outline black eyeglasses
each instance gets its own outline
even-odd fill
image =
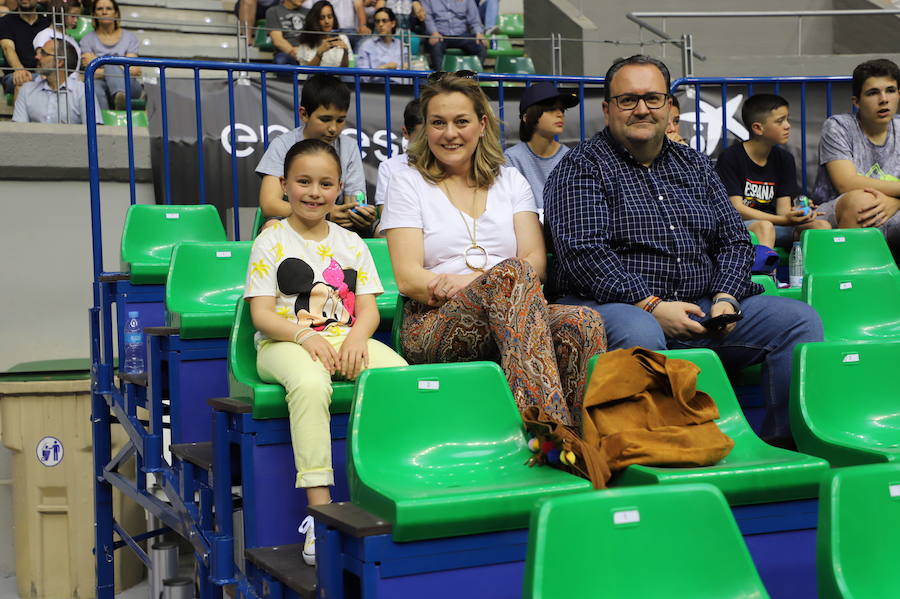
[[[655,92],[640,95],[627,93],[611,97],[610,100],[614,101],[619,109],[624,110],[632,110],[636,109],[640,101],[643,100],[648,109],[659,109],[663,107],[669,97],[669,93]]]
[[[454,72],[438,71],[433,72],[427,76],[427,83],[433,83],[438,82],[448,75],[467,79],[478,80],[478,75],[476,72],[469,70],[459,70]]]

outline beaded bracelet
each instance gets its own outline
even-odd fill
[[[306,327],[299,330],[295,333],[293,341],[298,345],[302,345],[302,343],[310,338],[317,333],[311,327]]]
[[[650,298],[643,307],[642,309],[648,313],[652,313],[662,301],[662,299],[656,296],[650,296]]]

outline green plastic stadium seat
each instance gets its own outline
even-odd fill
[[[819,507],[819,522],[817,536],[817,566],[818,596],[822,599],[880,599],[897,596],[900,585],[900,570],[897,566],[897,557],[900,551],[900,464],[893,463],[838,469],[823,483]]]
[[[186,242],[177,244],[172,254],[165,291],[167,326],[179,328],[182,339],[214,338],[228,338],[234,321],[235,302],[242,296],[252,242],[227,242]]]
[[[399,291],[392,267],[386,239],[382,238],[365,239],[374,261],[384,292],[377,296],[376,300],[381,321],[380,327],[386,330],[390,330],[398,303]]]
[[[804,278],[802,294],[804,301],[817,310],[823,321],[825,340],[851,340],[900,339],[900,273],[884,271],[875,271],[864,274],[810,274]]]
[[[499,15],[498,26],[500,33],[504,34],[511,38],[519,38],[524,37],[524,15],[521,13],[508,13]]]
[[[101,114],[103,124],[107,126],[127,126],[127,112],[123,110],[114,110],[102,109]],[[132,127],[148,127],[148,121],[145,111],[137,110],[132,110]]]
[[[488,57],[511,56],[523,56],[524,52],[522,49],[513,47],[508,35],[497,34],[490,37],[490,43],[486,52]]]
[[[255,329],[252,322],[249,303],[242,299],[238,299],[228,350],[229,374],[229,397],[251,404],[253,418],[260,419],[287,418],[288,414],[284,388],[280,385],[263,382],[259,376],[256,366],[256,350],[254,342]],[[344,381],[336,381],[331,384],[333,389],[332,402],[330,408],[331,413],[349,413],[355,383]]]
[[[496,58],[495,73],[530,75],[536,73],[532,58],[525,56],[500,56]]]
[[[473,55],[461,55],[445,54],[442,63],[442,71],[453,72],[461,70],[469,70],[477,73],[483,70],[481,63],[478,57]]]
[[[748,231],[752,245],[759,245],[759,241],[758,238],[754,232],[750,231]]]
[[[763,286],[763,295],[771,295],[775,296],[779,295],[779,291],[772,277],[765,275],[752,275],[750,280]]]
[[[459,56],[463,55],[463,53],[462,49],[456,48],[446,48],[445,51],[445,55],[449,54],[450,55],[455,55]]]
[[[212,204],[199,205],[132,205],[127,212],[122,234],[121,247],[121,259],[124,271],[129,272],[132,284],[161,284],[165,282],[173,249],[177,243],[185,241],[202,241],[219,242],[227,240],[225,231],[217,210]]]
[[[763,599],[769,597],[758,574],[728,505],[718,489],[709,484],[691,484],[668,488],[643,487],[592,492],[542,500],[532,515],[523,592],[524,599],[591,599],[595,598],[628,599],[690,598],[695,599]]]
[[[254,44],[260,51],[269,52],[274,52],[275,49],[268,31],[266,28],[266,23],[265,19],[261,19],[256,22],[255,39]]]
[[[800,449],[805,453],[826,458],[834,467],[890,461],[900,462],[900,414],[895,369],[900,365],[900,339],[894,341],[836,342],[806,343],[795,349],[791,413],[792,433]]]
[[[804,260],[804,274],[833,274],[852,275],[880,271],[897,273],[898,269],[882,233],[876,228],[864,228],[860,229],[814,230],[804,231],[801,238]]]
[[[709,394],[716,403],[721,417],[716,422],[722,431],[734,440],[735,445],[730,454],[713,466],[676,468],[635,465],[630,466],[611,481],[614,486],[663,485],[702,482],[713,484],[721,490],[731,505],[739,505],[774,502],[815,497],[821,480],[829,467],[825,460],[774,447],[765,443],[755,434],[746,421],[724,369],[717,355],[710,349],[692,349],[688,350],[672,350],[660,352],[668,357],[689,360],[701,368],[696,387]],[[593,369],[596,358],[591,358],[589,369]]]
[[[447,537],[526,528],[534,505],[539,497],[591,490],[589,481],[549,467],[529,467],[526,463],[533,454],[529,450],[520,416],[502,370],[495,363],[473,362],[376,369],[364,372],[360,378],[351,410],[348,454],[348,479],[353,503],[391,523],[393,539],[398,542]]]
[[[76,23],[75,27],[66,30],[66,34],[78,41],[79,43],[83,37],[94,30],[93,27],[91,18],[87,16],[79,16]]]
[[[252,236],[255,237],[259,232],[261,228],[265,221],[265,217],[262,215],[261,208],[258,207],[255,213],[252,229]]]

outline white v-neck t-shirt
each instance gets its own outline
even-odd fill
[[[415,228],[423,230],[424,252],[424,268],[438,274],[468,274],[472,272],[465,264],[464,251],[472,245],[470,235],[473,229],[473,218],[455,208],[441,188],[426,181],[415,168],[407,168],[396,171],[390,180],[380,227],[382,231],[397,228]],[[538,212],[530,184],[517,169],[504,166],[488,192],[486,210],[477,220],[476,242],[487,251],[487,269],[506,259],[516,256],[517,248],[513,219],[514,214],[521,212]],[[462,201],[471,201],[471,196]]]

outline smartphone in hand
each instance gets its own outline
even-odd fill
[[[712,332],[721,331],[727,325],[738,321],[743,318],[743,314],[729,313],[727,314],[723,314],[700,321],[700,323],[707,331]]]

